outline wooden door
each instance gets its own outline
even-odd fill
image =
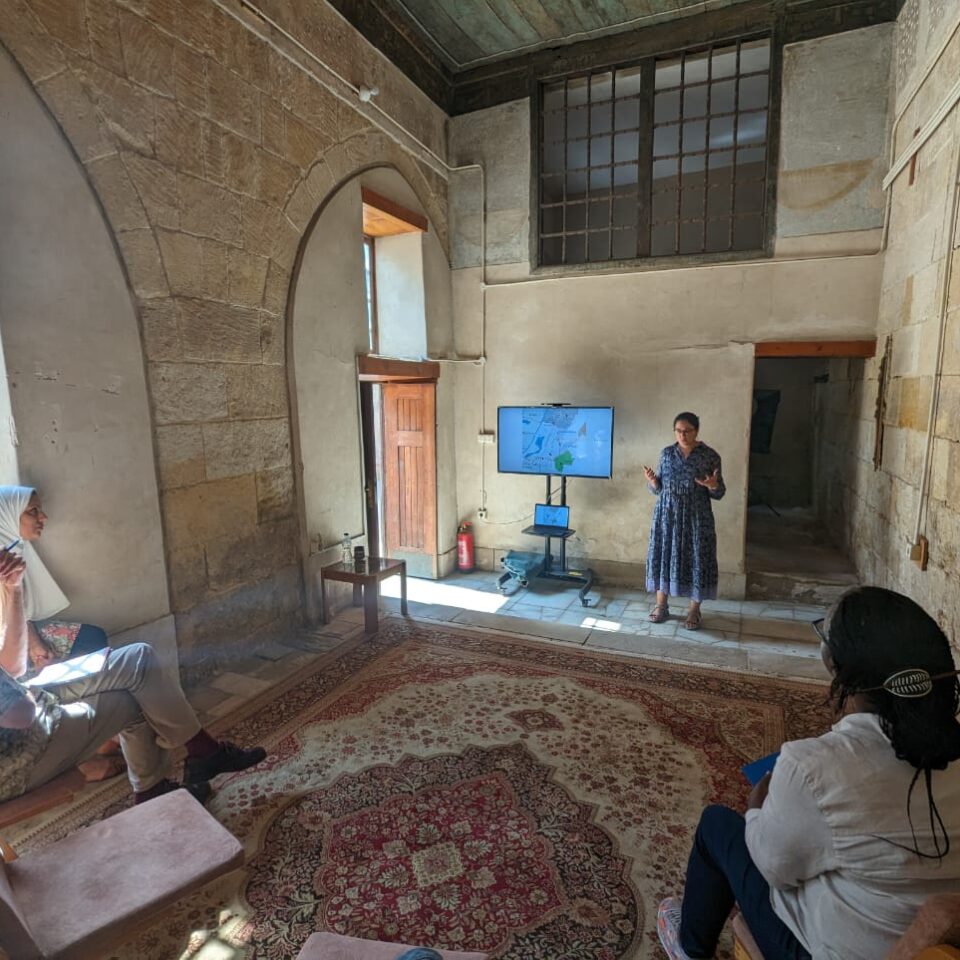
[[[416,576],[432,577],[436,575],[436,457],[435,382],[419,383],[384,383],[382,387],[384,480],[383,499],[387,556],[408,561],[408,572]]]

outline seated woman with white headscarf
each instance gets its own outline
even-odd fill
[[[92,624],[54,619],[55,615],[68,606],[69,601],[43,563],[30,541],[20,536],[21,523],[29,524],[39,537],[47,519],[38,500],[31,504],[32,489],[18,486],[0,486],[0,546],[12,547],[13,552],[23,557],[26,564],[23,579],[24,611],[27,622],[29,671],[25,676],[30,677],[52,663],[97,652],[109,647],[107,635],[101,627]],[[79,764],[79,768],[88,781],[104,780],[122,773],[126,766],[121,753],[119,739],[113,736],[98,749],[97,756]]]
[[[54,619],[55,615],[67,607],[70,602],[43,563],[29,539],[21,536],[21,525],[26,524],[39,538],[48,519],[33,489],[19,486],[0,486],[0,546],[6,546],[23,557],[26,565],[23,577],[23,601],[28,630],[28,653],[31,674],[54,662],[95,652],[108,646],[107,636],[103,629],[95,625]]]
[[[32,678],[27,666],[42,667],[52,652],[44,635],[45,617],[63,609],[67,601],[31,545],[43,532],[46,519],[37,491],[24,487],[0,487],[0,531],[5,539],[0,548],[0,801],[11,799],[46,782],[95,754],[102,742],[118,734],[136,804],[181,786],[167,777],[170,750],[186,747],[182,783],[201,801],[211,793],[208,781],[219,774],[247,769],[265,758],[263,747],[245,749],[226,741],[217,741],[201,726],[177,679],[162,669],[152,646],[135,642],[116,649],[104,647],[77,657],[74,643],[67,661],[51,665]],[[64,625],[61,636],[75,633],[74,642],[80,640],[84,625]],[[101,645],[101,630],[94,647]]]

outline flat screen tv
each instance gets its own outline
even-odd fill
[[[497,436],[499,472],[574,477],[610,478],[612,474],[613,421],[614,411],[612,407],[541,406],[537,407],[503,406],[498,408],[498,425]]]

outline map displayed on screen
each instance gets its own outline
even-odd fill
[[[503,472],[595,477],[610,477],[612,462],[612,429],[613,409],[608,407],[504,407],[499,410],[498,438],[499,470]]]

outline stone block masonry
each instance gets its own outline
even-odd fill
[[[19,64],[83,164],[117,242],[139,317],[151,404],[168,577],[183,662],[189,666],[223,658],[224,643],[299,613],[301,593],[285,356],[285,310],[293,265],[305,229],[329,192],[353,172],[376,163],[395,166],[416,190],[444,242],[446,235],[446,184],[440,177],[211,3],[194,0],[0,0],[0,40]],[[271,14],[299,34],[344,75],[379,83],[386,92],[385,106],[442,156],[446,117],[419,91],[353,31],[346,36],[333,10],[320,3],[306,26],[295,16],[300,4],[279,0]]]
[[[829,476],[820,508],[828,527],[849,552],[862,580],[909,594],[937,618],[960,651],[960,353],[960,237],[953,238],[953,274],[948,276],[949,245],[944,233],[958,144],[956,116],[952,113],[918,153],[913,183],[905,170],[892,185],[889,246],[885,254],[878,327],[878,345],[892,334],[891,377],[887,387],[881,469],[874,470],[873,455],[879,359],[863,362],[831,361],[828,383],[819,388],[821,434],[819,456]],[[934,29],[934,4],[920,0],[913,5],[914,16],[901,15],[898,25],[897,104],[907,109],[896,133],[898,151],[908,143],[914,130],[923,125],[956,79],[960,52],[960,34],[956,36],[909,104],[904,100],[952,27],[952,23]],[[933,438],[928,498],[920,528],[929,541],[929,566],[924,573],[907,556],[917,522],[938,335],[938,306],[944,283],[948,294],[945,346]]]

